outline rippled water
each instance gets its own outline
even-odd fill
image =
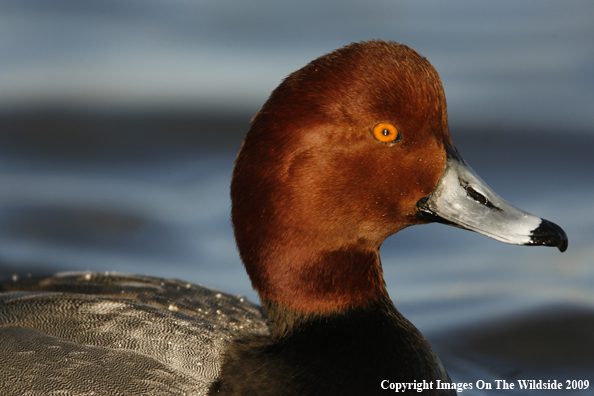
[[[0,275],[49,273],[67,270],[115,271],[181,279],[256,298],[236,252],[229,220],[229,180],[233,162],[250,116],[239,114],[202,117],[179,114],[159,117],[148,115],[109,116],[84,113],[9,116],[0,121],[3,132],[0,138]],[[594,212],[592,208],[594,158],[589,154],[594,146],[594,140],[582,135],[521,134],[507,133],[469,134],[462,130],[452,136],[463,156],[494,190],[517,206],[561,224],[571,238],[568,252],[561,254],[556,249],[509,246],[469,232],[441,225],[411,227],[388,239],[380,249],[388,288],[398,308],[427,335],[446,364],[454,381],[476,384],[464,394],[482,394],[476,387],[477,379],[494,384],[496,379],[594,380],[594,265]],[[502,394],[542,394],[537,391],[501,390]]]

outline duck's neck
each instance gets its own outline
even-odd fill
[[[386,316],[392,319],[397,317],[405,320],[402,316],[396,309],[390,299],[387,297],[367,306],[351,308],[343,310],[327,312],[315,312],[299,310],[295,310],[275,301],[263,299],[261,301],[263,310],[269,323],[272,334],[272,338],[276,340],[281,340],[285,338],[290,338],[293,334],[298,333],[308,328],[314,327],[319,323],[324,323],[329,324],[342,319],[340,318],[349,318],[349,320],[363,316],[372,311],[374,315]]]
[[[352,308],[368,306],[374,302],[388,297],[383,277],[378,249],[363,249],[359,246],[346,246],[330,251],[321,251],[311,255],[311,249],[292,249],[284,245],[278,254],[268,254],[265,263],[257,265],[245,264],[254,286],[259,293],[265,309],[267,302],[273,302],[305,315],[309,313],[325,313],[340,312]],[[270,319],[274,321],[274,312],[267,312]]]

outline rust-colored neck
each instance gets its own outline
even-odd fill
[[[358,246],[346,246],[336,250],[324,252],[309,251],[302,255],[295,246],[279,245],[279,249],[271,253],[260,262],[252,262],[248,260],[245,263],[254,287],[259,293],[262,300],[273,301],[296,311],[307,312],[325,313],[365,306],[387,296],[378,250],[366,250]],[[304,251],[303,245],[300,250]]]

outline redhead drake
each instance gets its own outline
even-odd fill
[[[517,209],[498,197],[465,163],[449,137],[445,95],[437,73],[426,59],[403,44],[374,41],[352,44],[317,59],[285,78],[254,118],[235,164],[231,186],[232,220],[240,256],[261,301],[262,309],[240,298],[178,281],[136,276],[65,272],[49,278],[8,281],[0,285],[0,390],[1,394],[132,395],[360,395],[387,394],[390,383],[426,384],[423,394],[456,394],[439,359],[421,333],[399,313],[387,294],[378,249],[387,237],[411,225],[439,222],[482,233],[499,241],[515,244],[553,246],[564,252],[569,241],[559,226]]]

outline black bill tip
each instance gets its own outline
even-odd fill
[[[568,238],[563,229],[554,223],[544,219],[542,219],[541,225],[532,231],[530,241],[527,245],[538,245],[556,247],[562,252],[566,252],[568,245]]]

